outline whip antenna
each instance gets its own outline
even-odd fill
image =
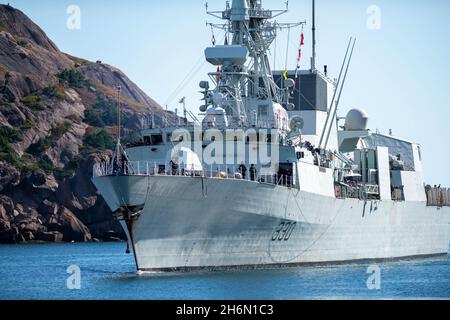
[[[312,49],[311,68],[312,73],[315,69],[316,57],[316,39],[315,35],[316,31],[315,24],[315,0],[312,0]]]

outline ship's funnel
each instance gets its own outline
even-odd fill
[[[249,20],[248,7],[248,5],[247,0],[233,0],[232,3],[230,19],[232,21],[245,21]]]

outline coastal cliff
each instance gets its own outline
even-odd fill
[[[0,243],[17,243],[33,241],[71,241],[116,240],[124,237],[120,226],[112,219],[110,211],[91,183],[92,164],[98,159],[110,156],[113,145],[116,119],[115,95],[117,86],[121,87],[122,101],[123,139],[131,141],[137,137],[142,114],[151,111],[160,122],[165,111],[140,89],[117,68],[100,62],[92,62],[65,54],[47,37],[45,33],[22,12],[10,6],[0,4]]]

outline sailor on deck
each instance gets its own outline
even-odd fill
[[[252,163],[249,172],[250,170],[250,179],[251,181],[255,181],[256,180],[257,170],[255,165],[253,164]]]
[[[244,179],[245,181],[246,177],[246,173],[247,169],[244,163],[242,161],[238,169],[238,172],[242,175],[242,179]]]

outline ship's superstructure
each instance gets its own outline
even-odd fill
[[[294,28],[305,23],[281,24],[272,19],[284,11],[264,10],[259,0],[233,0],[223,12],[209,12],[225,22],[211,25],[225,30],[225,44],[205,48],[205,58],[217,71],[209,74],[210,80],[200,82],[204,103],[200,108],[203,119],[156,127],[152,121],[147,121],[139,142],[122,150],[119,138],[115,157],[109,162],[99,163],[94,166],[93,182],[123,226],[131,243],[138,270],[176,270],[180,269],[283,266],[303,263],[386,258],[447,253],[450,236],[450,192],[446,189],[425,187],[422,174],[421,148],[418,144],[367,130],[368,116],[363,110],[352,109],[343,120],[337,117],[337,109],[355,44],[350,40],[338,80],[332,80],[315,68],[315,52],[309,70],[271,71],[268,53],[280,27]]]

